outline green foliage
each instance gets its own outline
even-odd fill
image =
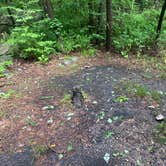
[[[67,151],[69,152],[73,150],[73,145],[71,144],[70,143],[67,147]]]
[[[1,2],[2,6],[0,10],[0,16],[2,15],[4,22],[11,22],[10,17],[12,16],[15,21],[15,26],[9,26],[8,30],[12,30],[8,42],[12,45],[11,50],[12,54],[17,57],[27,59],[34,59],[39,61],[42,63],[46,63],[50,60],[50,55],[59,52],[65,53],[67,54],[73,51],[81,51],[84,56],[94,56],[96,51],[93,44],[99,43],[102,46],[101,42],[104,42],[105,36],[105,8],[100,14],[99,10],[101,0],[96,0],[92,1],[92,6],[90,7],[86,0],[75,1],[71,0],[64,0],[60,1],[56,0],[52,0],[53,7],[56,11],[56,18],[52,19],[46,17],[40,4],[39,0],[21,1],[16,0],[6,4],[5,0]],[[156,33],[156,29],[162,3],[161,0],[153,3],[149,0],[133,1],[135,0],[112,0],[112,45],[120,52],[123,57],[128,58],[129,52],[133,51],[140,52],[145,48],[149,48],[154,46]],[[158,45],[162,50],[166,44],[166,24],[164,20],[160,37],[158,40]],[[92,26],[90,23],[90,15],[93,20]],[[98,25],[100,15],[101,17],[101,25]],[[12,15],[8,13],[7,9],[11,10]]]
[[[48,149],[49,151],[49,147],[46,145],[35,145],[33,148],[33,149],[35,153],[36,157],[39,157],[44,154],[47,153]]]
[[[156,133],[155,133],[157,140],[159,140],[160,143],[165,144],[166,144],[166,121],[159,123],[156,127]]]
[[[59,20],[55,18],[52,21],[50,18],[46,18],[44,19],[43,19],[33,23],[33,27],[32,28],[35,33],[39,34],[43,34],[43,40],[45,41],[49,40],[53,41],[57,41],[60,36],[62,32],[63,25],[62,24]]]
[[[118,97],[113,101],[117,102],[121,102],[119,103],[126,102],[129,100],[128,97],[124,96],[120,96]]]
[[[103,120],[105,116],[105,112],[103,111],[101,111],[98,115],[98,120]]]
[[[91,42],[89,37],[87,35],[83,34],[70,34],[64,33],[62,37],[59,40],[56,46],[57,46],[57,50],[64,53],[68,53],[67,54],[75,50],[86,49],[89,47],[91,47],[90,41]]]
[[[0,98],[5,99],[9,99],[15,92],[15,91],[11,89],[9,90],[5,93],[4,92],[0,92]]]
[[[157,19],[156,19],[159,14],[159,11],[150,9],[152,10],[147,10],[141,13],[120,13],[119,15],[114,17],[115,22],[113,25],[113,41],[115,48],[121,52],[123,56],[126,56],[128,52],[134,49],[136,50],[140,50],[145,47],[150,46],[153,44],[155,39],[156,33]]]
[[[145,86],[142,85],[138,83],[130,81],[122,81],[119,87],[118,86],[119,92],[123,93],[121,92],[123,92],[132,97],[132,96],[135,97],[143,98],[147,97],[156,101],[160,101],[160,100],[165,94],[163,92],[155,90],[151,90]]]
[[[83,56],[87,57],[91,57],[95,56],[96,50],[94,48],[90,48],[88,49],[84,49],[82,52]]]
[[[0,77],[4,77],[5,76],[5,72],[7,68],[13,64],[14,63],[10,60],[6,60],[0,63]]]
[[[104,133],[104,137],[107,139],[112,137],[114,133],[111,131],[107,131]]]
[[[53,45],[56,43],[52,41],[43,41],[43,38],[45,35],[41,33],[41,34],[36,33],[31,30],[28,26],[23,26],[21,27],[17,27],[14,29],[13,30],[8,41],[8,42],[11,46],[11,52],[14,56],[19,57],[25,59],[32,59],[43,60],[44,57],[48,56],[53,53],[54,53]]]
[[[61,104],[71,104],[71,95],[70,94],[66,94],[66,92],[61,100],[60,99]]]

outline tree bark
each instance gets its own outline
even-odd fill
[[[99,5],[99,9],[98,14],[99,12],[98,21],[97,34],[100,35],[102,30],[102,26],[103,16],[104,6],[104,2],[105,1],[101,0]],[[100,42],[101,41],[97,40],[97,44],[100,44]]]
[[[9,15],[10,21],[11,19],[12,26],[15,26],[15,20],[12,15],[12,13],[9,7],[7,7],[7,10]],[[8,6],[9,5],[9,1],[7,0],[5,0],[6,5]]]
[[[156,39],[158,39],[160,35],[162,24],[165,12],[166,8],[166,0],[165,1],[162,7],[162,8],[159,19],[157,28],[157,32]]]
[[[106,51],[110,51],[111,45],[111,0],[106,0]]]
[[[54,14],[53,7],[51,1],[52,0],[40,0],[40,4],[42,5],[44,11],[48,16],[50,19],[54,19]]]
[[[94,28],[95,24],[93,12],[94,10],[94,1],[93,0],[89,0],[88,4],[89,12],[89,33],[93,33]]]

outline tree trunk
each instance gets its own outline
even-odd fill
[[[54,19],[54,13],[52,5],[51,0],[40,0],[40,4],[41,4],[45,13],[47,14],[50,19]]]
[[[165,12],[166,8],[166,0],[165,1],[162,7],[162,8],[159,19],[157,28],[157,32],[156,39],[158,39],[160,35],[162,24]]]
[[[99,5],[99,9],[98,14],[99,12],[98,21],[97,34],[100,35],[102,30],[102,26],[103,16],[104,6],[104,2],[105,1],[101,0]],[[97,41],[97,44],[100,44],[99,38]]]
[[[7,10],[12,24],[12,26],[15,26],[15,21],[12,15],[12,13],[9,7],[7,7]],[[9,5],[9,1],[7,0],[5,0],[6,5],[8,6]]]
[[[106,0],[106,51],[110,51],[111,45],[111,0]]]
[[[88,2],[89,14],[89,33],[93,33],[94,28],[95,24],[93,12],[94,10],[94,2],[95,1],[91,0]]]

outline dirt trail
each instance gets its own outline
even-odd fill
[[[18,115],[14,119],[16,124],[11,126],[13,119],[6,117],[0,121],[1,123],[9,121],[10,125],[2,129],[1,144],[2,151],[8,152],[11,148],[15,149],[19,152],[23,145],[32,147],[33,149],[38,146],[38,152],[42,152],[40,157],[34,161],[35,165],[50,166],[60,165],[63,166],[102,166],[106,165],[115,166],[135,166],[139,165],[146,166],[166,166],[166,146],[158,141],[155,136],[154,130],[159,123],[155,120],[155,116],[160,113],[166,116],[166,80],[158,78],[153,72],[145,76],[145,72],[137,69],[129,69],[129,66],[101,64],[97,66],[90,61],[87,66],[87,61],[78,67],[82,70],[75,70],[76,66],[73,67],[76,72],[64,76],[56,76],[54,69],[54,65],[44,68],[35,68],[39,73],[35,75],[33,66],[26,71],[24,79],[30,72],[32,77],[29,81],[30,83],[28,89],[19,86],[20,92],[31,91],[20,99],[15,100],[15,104],[10,111],[10,116]],[[85,99],[83,107],[77,110],[71,103],[72,90],[75,85],[79,86]],[[30,157],[32,152],[23,153],[32,161],[35,159]],[[47,145],[46,151],[41,150],[39,145]],[[13,161],[12,157],[5,156],[12,164]],[[51,73],[49,77],[45,80],[43,78],[49,73]],[[105,161],[104,156],[107,154],[108,163]],[[13,99],[9,99],[8,103],[14,103]],[[3,153],[2,157],[1,161],[5,161]],[[69,71],[68,69],[64,69],[63,72]],[[35,85],[39,87],[36,91]],[[27,79],[24,83],[27,85]],[[153,109],[148,106],[154,106]]]

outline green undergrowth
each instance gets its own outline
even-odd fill
[[[11,89],[10,89],[6,92],[0,92],[0,99],[8,99],[12,97],[15,93],[15,91]]]
[[[35,157],[37,158],[45,154],[49,151],[50,148],[46,145],[41,145],[43,144],[39,145],[41,144],[32,146],[32,148],[34,152]]]
[[[5,71],[6,73],[6,70],[14,63],[10,60],[5,60],[7,61],[0,62],[0,78],[3,77],[7,76],[6,75]]]
[[[146,86],[133,81],[123,80],[122,80],[116,88],[117,92],[126,94],[127,96],[132,97],[148,99],[154,100],[158,102],[159,102],[161,98],[165,95],[166,95],[164,92],[155,90],[151,90]]]
[[[95,55],[97,48],[104,48],[106,37],[105,33],[106,19],[105,8],[99,12],[101,5],[101,1],[96,0],[86,3],[83,1],[64,0],[60,1],[57,0],[51,1],[53,8],[55,11],[55,18],[53,19],[48,18],[48,15],[43,11],[43,7],[38,0],[22,1],[15,0],[9,3],[6,0],[1,2],[0,14],[2,18],[3,39],[1,43],[10,43],[10,54],[18,58],[26,59],[34,59],[44,64],[48,62],[53,56],[59,54],[59,53],[68,54],[75,51],[80,51],[83,56],[91,57]],[[153,49],[155,42],[157,24],[160,13],[162,2],[158,2],[158,5],[150,2],[150,1],[140,2],[129,0],[123,0],[117,1],[113,0],[111,5],[113,23],[111,28],[112,30],[112,42],[111,44],[123,57],[128,58],[130,51],[142,55],[143,50],[149,50]],[[161,50],[165,50],[166,40],[166,23],[164,20],[161,33],[156,45]],[[13,16],[15,26],[11,25],[10,21],[8,22]],[[7,19],[3,19],[8,17],[8,11],[11,11],[12,15]],[[6,29],[5,27],[9,23]],[[8,34],[10,35],[3,35]]]
[[[158,141],[162,144],[166,144],[166,120],[160,123],[156,126],[155,135],[155,137],[157,140]]]

